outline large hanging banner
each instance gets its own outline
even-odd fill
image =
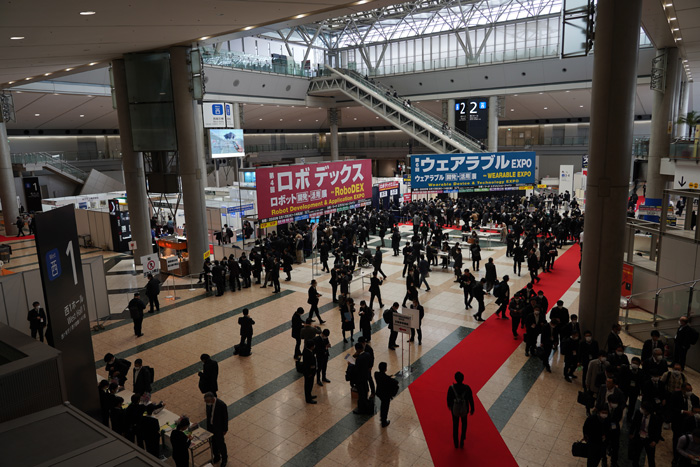
[[[532,185],[535,181],[536,157],[535,152],[503,152],[499,153],[443,154],[431,155],[417,155],[411,156],[411,189],[416,190],[453,189],[464,187],[486,187]]]
[[[256,169],[257,188],[256,193],[259,219],[280,219],[348,204],[354,204],[372,198],[372,184],[371,159],[265,168]]]

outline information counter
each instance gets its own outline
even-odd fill
[[[187,247],[187,241],[184,237],[170,236],[158,238],[157,242],[159,251],[160,269],[161,273],[166,273],[181,277],[189,275],[189,267]],[[178,264],[176,268],[172,268],[174,263]]]

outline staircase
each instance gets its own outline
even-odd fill
[[[33,153],[11,154],[13,164],[21,165],[27,170],[39,170],[43,169],[65,178],[70,181],[79,185],[83,185],[87,179],[89,174],[78,168],[68,163],[61,158],[59,154],[55,154],[41,152],[37,153]]]
[[[393,97],[390,90],[370,81],[366,80],[358,73],[351,70],[332,68],[325,65],[325,76],[311,79],[308,94],[315,96],[329,96],[341,93],[367,108],[436,153],[465,153],[482,152],[481,143],[473,138],[453,128],[446,132],[442,130],[442,121],[438,118],[414,107],[405,106],[402,99]]]

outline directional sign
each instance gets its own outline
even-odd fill
[[[173,256],[166,258],[168,272],[179,268],[179,258],[176,256]]]
[[[148,274],[157,275],[160,271],[160,265],[158,256],[155,252],[154,254],[142,256],[141,259],[141,263],[143,266],[143,272],[145,278]]]
[[[393,330],[400,333],[409,334],[412,326],[412,316],[395,312],[393,314]]]

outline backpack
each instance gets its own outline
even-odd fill
[[[383,312],[383,318],[386,324],[390,326],[392,325],[393,319],[393,312],[389,309],[388,309]]]
[[[698,332],[698,331],[693,328],[690,328],[691,332],[689,336],[690,338],[690,344],[693,345],[697,344],[698,340],[700,336]]]
[[[125,359],[118,359],[119,363],[125,367],[126,368],[125,373],[127,373],[131,366],[131,362]],[[127,375],[122,375],[125,376]]]
[[[454,385],[452,385],[451,388],[455,396],[452,407],[452,413],[453,417],[463,417],[467,416],[468,412],[468,405],[464,394],[460,395],[455,389]]]
[[[389,394],[391,398],[395,397],[398,393],[400,388],[399,383],[396,379],[390,377],[391,383]]]
[[[505,290],[505,287],[503,286],[503,282],[499,282],[494,286],[493,291],[493,295],[498,298],[501,298]]]

